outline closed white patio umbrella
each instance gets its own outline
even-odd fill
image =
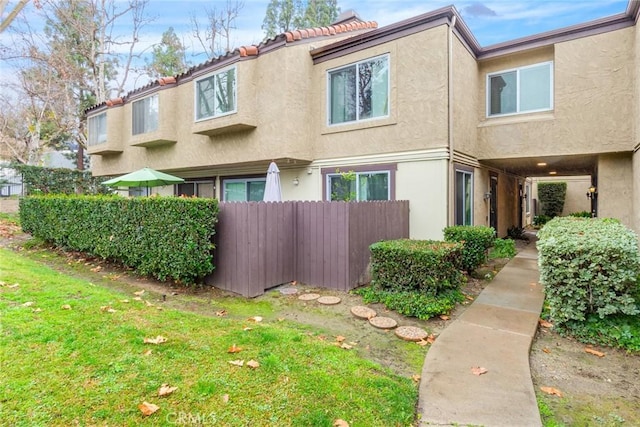
[[[271,162],[268,169],[267,174],[264,193],[263,201],[267,202],[268,201],[275,202],[282,201],[282,196],[280,179],[279,172],[280,172],[275,162]]]

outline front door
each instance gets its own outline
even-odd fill
[[[490,195],[491,193],[490,201],[489,224],[498,233],[498,200],[497,202],[498,194],[498,176],[493,174],[490,178]]]

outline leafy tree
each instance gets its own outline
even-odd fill
[[[157,78],[167,76],[172,76],[184,72],[187,67],[185,59],[185,48],[178,37],[175,33],[173,27],[169,27],[162,35],[161,43],[153,47],[152,58],[151,62],[147,64],[146,70],[152,78]]]
[[[293,30],[297,28],[306,28],[330,25],[337,17],[340,9],[337,4],[337,0],[310,0],[306,1],[298,0],[271,0],[267,7],[262,27],[268,38],[284,32]]]

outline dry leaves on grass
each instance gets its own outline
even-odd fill
[[[553,326],[553,324],[543,319],[539,319],[539,325],[545,328],[552,328]]]
[[[345,341],[346,337],[339,335],[337,336],[336,337],[336,341],[340,343],[344,341]]]
[[[551,353],[551,350],[545,347],[545,348],[542,349],[543,352],[549,354]]]
[[[134,291],[134,295],[138,296],[142,296],[145,292],[145,290],[140,290],[135,292]]]
[[[144,343],[147,344],[159,344],[167,342],[167,338],[164,337],[160,335],[159,335],[154,338],[144,338]]]
[[[587,353],[600,357],[604,357],[605,355],[605,353],[601,352],[590,347],[585,347],[584,351]]]
[[[486,368],[477,366],[475,366],[471,368],[471,372],[475,375],[479,376],[487,373],[488,371]]]
[[[233,345],[228,348],[227,352],[230,353],[237,353],[243,350],[234,343]]]
[[[222,397],[222,399],[223,403],[227,404],[228,403],[230,398],[229,394],[224,394]]]
[[[450,316],[446,315],[440,315],[439,318],[444,321],[446,321],[450,319]]]
[[[258,362],[254,360],[249,360],[246,364],[249,368],[256,369],[260,366],[259,362]]]
[[[221,317],[226,316],[228,314],[227,310],[218,310],[220,311],[216,311],[215,314],[216,316]]]
[[[151,403],[146,402],[146,401],[141,404],[138,405],[138,407],[143,414],[143,415],[148,416],[152,415],[160,409],[160,407],[152,403]]]
[[[411,377],[414,382],[419,383],[421,379],[421,375],[417,374],[413,374],[415,375],[411,375],[413,376]]]
[[[179,387],[172,387],[168,384],[162,384],[159,390],[158,391],[158,396],[161,397],[169,395],[173,393]]]
[[[110,313],[114,313],[117,311],[110,306],[101,306],[100,309],[101,311]]]
[[[61,309],[64,310],[71,310],[71,306],[69,304],[65,304],[61,306]]]
[[[425,339],[421,339],[421,340],[416,342],[418,345],[423,346],[430,345],[434,343],[436,339],[436,336],[433,334],[429,334],[429,336]]]
[[[333,427],[349,427],[349,423],[347,421],[340,419],[336,419],[333,424]]]
[[[22,304],[22,306],[27,307],[33,306],[35,303],[32,301],[28,301],[30,302],[26,302]]]
[[[260,316],[254,316],[249,318],[248,317],[247,321],[254,322],[262,322],[263,318]]]
[[[555,388],[551,387],[542,386],[541,388],[540,386],[541,391],[550,395],[555,395],[559,397],[562,397],[563,395],[561,391]]]

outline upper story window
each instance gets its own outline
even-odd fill
[[[234,67],[195,81],[196,95],[196,121],[211,118],[228,114],[235,112],[237,107],[236,102],[236,68]]]
[[[389,55],[384,55],[369,59],[337,69],[328,71],[329,113],[329,125],[352,122],[389,116],[390,87],[389,82]]]
[[[107,119],[106,112],[88,118],[87,122],[88,130],[88,139],[87,143],[89,147],[90,146],[101,144],[107,142]]]
[[[547,62],[494,73],[487,74],[487,116],[494,116],[551,110],[553,106],[553,62]]]
[[[354,172],[327,174],[327,192],[326,199],[333,201],[360,201],[391,200],[390,189],[390,171],[372,171],[370,172]]]
[[[132,115],[132,134],[137,135],[155,131],[158,127],[158,120],[159,102],[158,93],[140,100],[133,102],[132,107],[133,112]]]
[[[241,178],[239,179],[224,179],[222,184],[224,196],[223,201],[263,201],[266,182],[266,178]]]

